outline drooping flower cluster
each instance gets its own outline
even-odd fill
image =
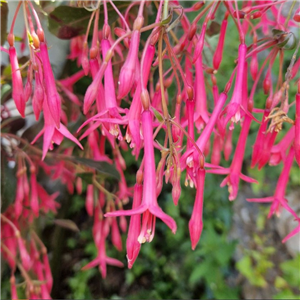
[[[252,183],[258,182],[242,172],[245,153],[251,125],[257,122],[259,127],[253,148],[251,167],[282,164],[282,171],[273,197],[246,200],[254,202],[271,202],[269,217],[283,209],[287,210],[298,224],[283,241],[300,232],[300,218],[289,205],[285,195],[290,171],[295,160],[300,166],[300,119],[299,42],[292,30],[299,30],[299,10],[291,8],[288,16],[282,12],[287,1],[200,1],[189,8],[183,7],[181,1],[135,1],[123,11],[110,1],[94,1],[85,35],[70,33],[70,59],[77,60],[79,71],[64,79],[55,80],[49,58],[49,47],[35,5],[29,1],[19,2],[7,39],[7,45],[0,48],[10,56],[12,97],[21,116],[25,118],[25,107],[33,112],[37,121],[42,114],[44,128],[29,142],[15,134],[4,132],[1,139],[10,161],[16,164],[17,187],[15,201],[1,215],[1,250],[12,271],[11,282],[13,299],[17,297],[14,273],[17,266],[25,280],[28,297],[50,299],[52,280],[46,249],[33,230],[27,235],[30,225],[41,213],[56,212],[59,205],[55,200],[58,194],[49,195],[45,189],[37,180],[38,171],[42,170],[53,180],[58,179],[67,186],[69,193],[83,193],[82,173],[89,173],[85,199],[86,212],[94,221],[92,231],[98,254],[83,270],[97,266],[105,279],[107,272],[107,264],[122,267],[124,263],[106,255],[107,238],[120,252],[122,248],[120,229],[124,234],[128,229],[126,216],[130,216],[126,244],[128,267],[132,268],[143,243],[152,241],[155,233],[156,220],[163,221],[175,234],[177,227],[175,220],[160,208],[159,197],[164,182],[171,183],[174,205],[180,201],[182,175],[185,170],[185,184],[196,188],[196,196],[189,226],[192,249],[196,248],[205,224],[203,209],[206,173],[226,175],[220,186],[228,186],[229,200],[235,200],[238,194],[240,179]],[[18,61],[14,36],[14,26],[20,7],[24,10],[29,56],[26,80]],[[236,64],[225,86],[218,84],[222,75],[218,73],[227,54],[223,50],[230,37],[228,26],[229,22],[235,23],[239,38],[239,47],[235,50]],[[104,179],[98,177],[96,163],[108,165],[119,180],[117,193],[113,194],[107,190]],[[139,164],[134,187],[128,187],[125,176],[126,162],[121,153],[130,150]],[[221,23],[218,42],[214,49],[206,38],[213,20]],[[74,85],[86,75],[92,80],[85,93],[83,101],[74,93]],[[260,110],[254,100],[260,82],[265,94],[265,108]],[[145,13],[156,8],[156,21],[145,25]],[[3,104],[1,112],[2,121],[10,123],[10,110]],[[117,19],[112,28],[107,7],[115,12]],[[232,130],[240,131],[237,145],[232,146]],[[232,155],[231,165],[227,168],[220,165],[222,156],[228,161]],[[297,83],[296,100],[291,99],[290,87]],[[80,123],[77,131],[66,128],[70,123]],[[288,69],[284,69],[283,59],[288,56],[290,61]],[[43,135],[42,151],[35,145]],[[123,208],[128,202],[132,198],[132,209]],[[175,35],[175,26],[181,27],[180,36]],[[161,141],[155,140],[160,132],[165,138]],[[161,155],[159,163],[154,160],[159,151]],[[214,53],[210,56],[205,55],[207,48]],[[279,74],[272,68],[279,63]],[[65,136],[72,144],[62,143]],[[72,5],[81,5],[81,1],[72,1]],[[174,99],[170,97],[171,89],[175,90]],[[193,12],[196,17],[192,20],[188,12]],[[296,44],[296,51],[292,49],[291,44]],[[216,21],[216,15],[221,15],[221,19]]]

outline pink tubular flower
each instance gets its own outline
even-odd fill
[[[9,51],[9,55],[11,64],[12,76],[12,96],[18,110],[22,117],[25,117],[25,100],[23,90],[23,85],[22,80],[21,73],[18,62],[15,47],[11,46],[10,45]]]
[[[27,272],[31,267],[32,263],[32,262],[26,248],[24,241],[20,235],[18,236],[17,237],[18,244],[19,248],[19,251],[21,259],[22,265]]]
[[[97,73],[93,77],[93,81],[88,88],[85,94],[83,106],[83,113],[86,114],[90,111],[89,110],[97,96],[100,88],[102,87],[102,79],[107,65],[107,61],[103,61]]]
[[[98,249],[98,256],[93,260],[81,269],[86,270],[94,267],[98,265],[99,265],[99,269],[103,278],[106,278],[107,272],[107,264],[119,267],[123,267],[123,263],[116,259],[107,256],[106,253],[105,244],[105,240],[106,236],[104,227],[105,227],[104,221],[102,219],[99,224],[99,234],[96,245]]]
[[[266,129],[267,131],[268,120],[266,120],[270,112],[270,111],[266,109],[264,112],[262,119],[255,142],[253,146],[252,159],[251,164],[251,168],[252,168],[257,164],[260,159],[262,151],[262,150],[264,147],[266,137],[265,135]]]
[[[195,250],[197,244],[201,236],[202,231],[203,227],[203,222],[202,218],[203,212],[203,197],[204,193],[205,173],[205,169],[198,168],[197,179],[197,189],[195,201],[193,210],[191,218],[189,222],[189,229],[192,247],[193,250]]]
[[[287,150],[291,145],[295,138],[295,131],[293,126],[286,134],[279,143],[275,145],[271,148],[270,155],[269,165],[274,166],[279,164],[282,160],[284,161],[286,157],[286,152]]]
[[[230,102],[227,106],[224,111],[224,114],[226,111],[226,116],[223,123],[224,127],[225,129],[225,127],[229,120],[230,120],[235,123],[236,123],[241,119],[242,115],[241,109],[245,112],[246,108],[242,106],[243,101],[242,96],[242,90],[243,84],[244,72],[248,72],[245,66],[247,47],[245,44],[240,44],[239,48],[238,61],[237,69],[236,80],[233,93],[232,98]]]
[[[138,30],[134,30],[131,37],[131,41],[129,50],[127,58],[121,69],[119,79],[119,83],[118,98],[120,99],[124,97],[128,94],[132,87],[134,82],[135,76],[136,63],[138,58],[139,45],[140,37],[140,31]]]
[[[83,149],[82,145],[79,142],[69,131],[61,122],[59,128],[57,128],[53,119],[50,113],[50,112],[47,101],[44,101],[44,115],[45,123],[44,127],[38,134],[30,144],[34,144],[39,137],[43,134],[44,134],[43,150],[43,154],[42,159],[43,161],[49,149],[52,150],[53,148],[53,143],[60,145],[62,141],[64,136],[66,137],[75,143],[82,149]]]
[[[49,262],[48,256],[46,250],[44,248],[42,257],[43,261],[44,269],[46,284],[48,291],[50,292],[52,288],[53,284],[53,279]]]
[[[300,233],[300,218],[297,218],[298,223],[299,223],[296,228],[289,233],[282,241],[282,243],[284,243],[288,240],[294,236],[298,233]]]
[[[44,89],[42,84],[41,83],[40,73],[37,71],[35,71],[35,88],[32,100],[32,104],[33,110],[37,121],[39,119],[40,113],[42,110],[44,98]]]
[[[237,195],[238,191],[239,183],[240,178],[245,181],[253,183],[257,183],[257,181],[249,177],[244,175],[241,173],[242,165],[247,138],[250,127],[251,122],[251,118],[248,116],[246,116],[242,126],[242,128],[234,156],[232,163],[229,169],[210,170],[207,172],[212,172],[218,174],[229,174],[222,182],[220,186],[222,187],[228,184],[229,197],[230,202],[235,199]]]
[[[111,235],[112,243],[116,248],[118,251],[122,251],[122,241],[118,225],[116,218],[114,218],[116,217],[112,218],[111,231]]]
[[[272,202],[268,216],[269,219],[275,212],[279,217],[281,207],[283,207],[289,212],[297,219],[298,219],[298,217],[296,213],[290,207],[287,203],[287,199],[285,198],[285,194],[286,188],[289,178],[289,173],[292,166],[295,153],[293,147],[291,147],[288,155],[284,163],[284,166],[280,176],[277,183],[275,192],[273,197],[259,198],[247,199],[247,201],[252,202],[261,202],[265,203],[268,202]]]
[[[130,144],[130,148],[133,148],[133,154],[138,157],[141,147],[140,126],[141,112],[142,110],[141,95],[142,86],[141,88],[141,82],[139,79],[137,86],[128,114],[128,123],[127,132],[125,136],[126,141]],[[146,51],[144,63],[142,73],[143,71],[144,87],[147,84],[149,76],[151,66],[154,56],[155,52],[155,48],[153,45],[149,45],[144,51]]]
[[[55,201],[59,194],[59,192],[56,192],[51,195],[50,196],[42,186],[38,184],[37,186],[38,194],[38,195],[40,199],[40,210],[41,210],[45,213],[49,213],[47,212],[51,211],[55,213],[58,211],[56,209],[60,207],[60,204],[56,202]]]
[[[131,269],[139,253],[141,245],[138,241],[138,237],[140,233],[140,215],[138,214],[136,215],[131,215],[126,244],[127,256],[128,264],[128,268]],[[142,191],[143,187],[141,183],[142,181],[142,174],[139,170],[137,176],[137,182],[134,187],[134,193],[133,200],[132,209],[135,209],[140,206],[142,199]]]
[[[35,217],[38,217],[39,213],[39,203],[38,199],[37,184],[36,174],[35,173],[31,173],[30,179],[31,191],[31,197],[30,203],[31,209],[35,215]]]
[[[218,44],[213,57],[213,66],[215,70],[218,70],[222,59],[224,44],[226,32],[228,21],[227,22],[228,17],[228,13],[226,13],[221,25],[221,27],[219,39]]]
[[[298,84],[298,91],[296,95],[296,105],[295,124],[295,138],[294,142],[295,156],[297,162],[300,167],[300,81]]]
[[[87,187],[86,198],[85,204],[86,210],[89,216],[93,216],[94,208],[94,186],[91,184],[90,183]]]
[[[48,110],[50,113],[57,128],[61,127],[60,126],[61,104],[60,96],[59,96],[57,91],[56,88],[55,81],[50,62],[48,54],[48,51],[46,43],[42,42],[40,44],[40,57],[42,61],[43,64],[44,76],[46,95],[47,95],[46,100],[48,104]]]
[[[104,73],[104,94],[106,106],[107,109],[111,109],[117,107],[117,104],[115,94],[115,90],[113,74],[111,59],[108,62],[106,69]],[[101,43],[102,53],[103,59],[105,59],[107,53],[111,46],[109,40],[107,39],[102,39]]]
[[[11,292],[11,296],[13,300],[15,300],[19,299],[17,292],[17,290],[15,281],[15,277],[13,274],[10,278]]]
[[[124,211],[118,211],[106,213],[104,217],[111,217],[124,215],[125,216],[134,215],[143,213],[142,228],[138,239],[140,243],[148,241],[149,243],[153,238],[155,221],[156,217],[160,218],[175,234],[177,227],[175,221],[171,217],[164,213],[160,207],[158,206],[156,194],[156,182],[155,161],[154,157],[153,134],[152,114],[149,110],[145,110],[142,114],[142,124],[144,139],[144,172],[143,195],[141,205],[130,210]]]
[[[205,87],[205,81],[203,72],[202,61],[202,55],[201,53],[195,63],[195,81],[194,85],[195,95],[195,115],[194,119],[195,121],[195,125],[198,130],[199,131],[204,128],[205,124],[207,124],[209,118],[207,110],[207,103]]]

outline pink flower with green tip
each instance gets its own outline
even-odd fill
[[[52,117],[49,110],[47,101],[44,101],[43,105],[44,111],[44,123],[45,121],[44,127],[38,134],[31,143],[32,145],[36,142],[38,138],[44,135],[42,160],[44,160],[49,149],[53,151],[53,143],[60,145],[65,135],[65,137],[66,137],[75,143],[82,149],[83,149],[82,145],[79,142],[69,131],[61,122],[59,128],[57,128],[55,122]]]
[[[175,221],[171,217],[164,213],[160,207],[158,206],[156,194],[156,178],[154,154],[153,137],[153,133],[152,114],[149,110],[145,110],[142,114],[142,124],[144,139],[144,172],[143,193],[141,205],[130,210],[124,211],[117,211],[106,213],[104,217],[122,216],[120,215],[127,216],[139,214],[143,214],[142,219],[142,228],[138,239],[140,243],[148,241],[149,243],[153,238],[154,232],[154,228],[156,217],[160,218],[175,234],[177,227]]]

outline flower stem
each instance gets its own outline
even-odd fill
[[[168,15],[168,8],[169,0],[164,0],[163,16],[163,20],[166,19],[167,19]]]
[[[288,24],[290,18],[294,7],[296,3],[296,0],[294,0],[292,4],[291,5],[288,15],[285,21],[284,26],[286,28]]]
[[[164,86],[163,79],[163,74],[162,55],[162,44],[164,32],[164,28],[163,28],[160,34],[158,46],[158,50],[159,68],[159,80],[160,84],[162,101],[162,105],[163,113],[165,120],[169,120],[169,115],[166,101],[165,96]],[[168,138],[169,138],[170,154],[172,156],[173,143],[172,138],[171,127],[169,122],[166,122]]]

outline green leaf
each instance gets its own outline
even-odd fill
[[[72,7],[64,5],[55,8],[48,16],[48,27],[50,32],[56,36],[61,39],[70,39],[77,36],[85,33],[92,13],[84,8]],[[117,20],[118,15],[111,5],[108,5],[108,22],[111,24]],[[114,3],[121,12],[125,10],[131,2],[127,1],[114,1]],[[99,20],[99,26],[103,26],[103,14],[101,14]]]
[[[1,10],[1,45],[3,45],[5,43],[7,35],[7,26],[8,8],[8,4],[6,2],[2,1],[0,2]]]
[[[282,271],[284,275],[284,279],[292,286],[299,287],[300,283],[300,274],[299,270],[300,262],[300,254],[298,254],[294,259],[290,260],[288,260],[280,264],[280,268]]]
[[[274,38],[278,38],[279,37],[283,34],[287,32],[277,29],[272,29],[272,33]]]
[[[93,178],[94,174],[89,172],[86,172],[82,173],[77,173],[76,176],[82,178],[82,180],[83,180],[88,184],[92,184],[93,180]]]
[[[161,114],[160,114],[153,106],[152,109],[156,118],[160,123],[163,122],[164,119],[163,118]]]
[[[93,160],[91,159],[84,158],[78,157],[68,157],[69,160],[79,163],[91,168],[95,169],[101,175],[105,177],[113,177],[118,180],[120,180],[120,176],[118,172],[114,166],[106,162]]]
[[[199,266],[199,267],[194,268],[189,278],[189,284],[193,286],[194,285],[198,283],[205,277],[208,272],[211,272],[211,262],[208,260],[203,260]]]
[[[172,10],[171,12],[166,19],[165,19],[161,21],[161,25],[166,25],[170,23],[172,19],[173,15]]]

